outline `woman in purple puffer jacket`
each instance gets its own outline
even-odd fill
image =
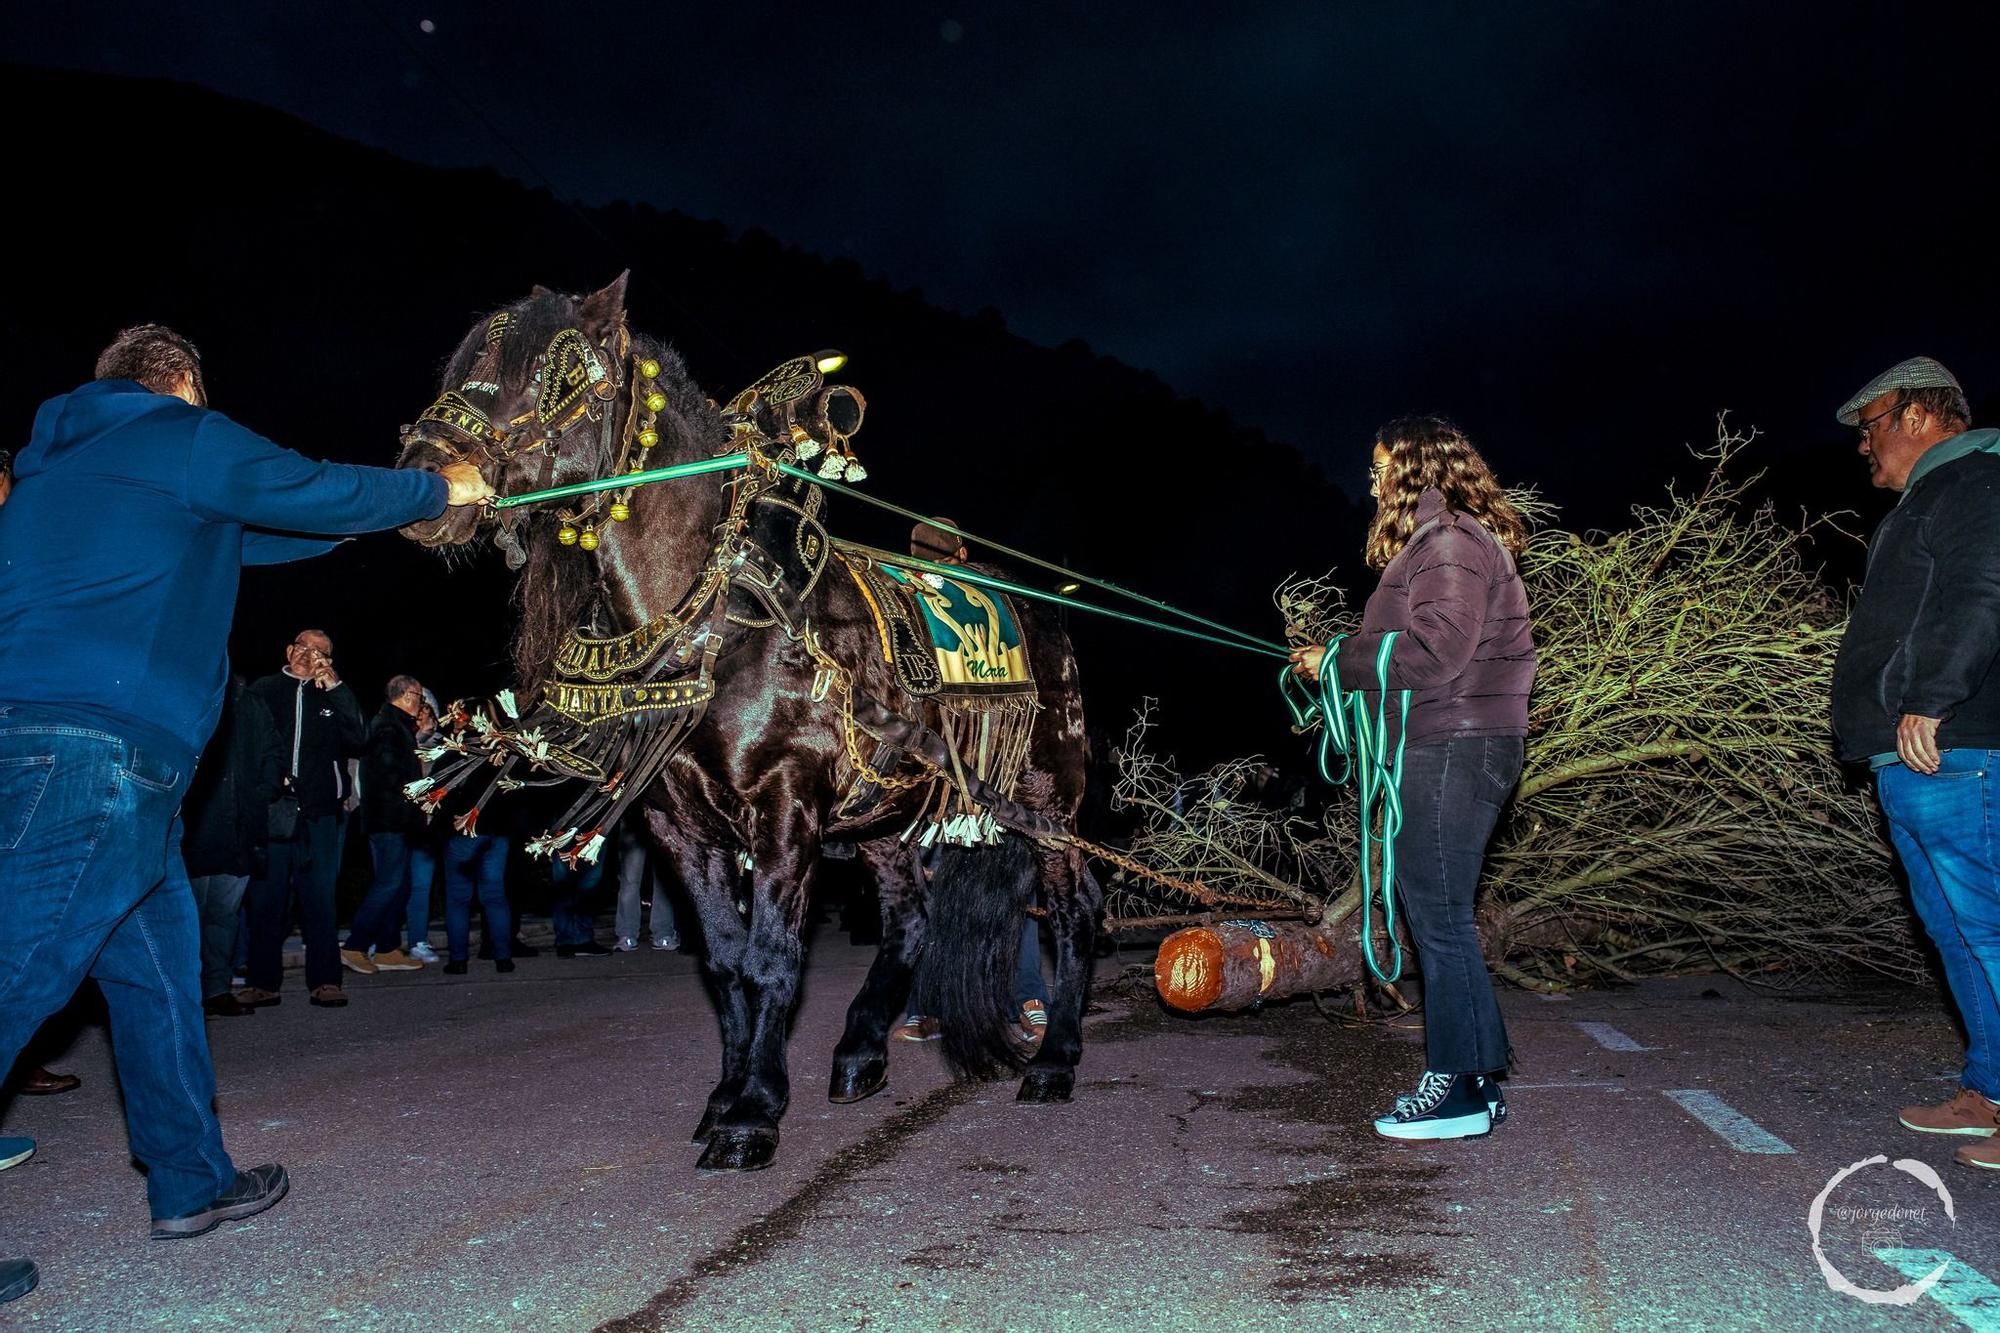
[[[1506,1115],[1495,1077],[1508,1066],[1509,1043],[1475,927],[1473,904],[1487,842],[1521,772],[1535,662],[1528,601],[1514,561],[1527,542],[1527,527],[1480,455],[1456,426],[1435,417],[1409,417],[1390,422],[1378,434],[1369,475],[1378,507],[1366,546],[1366,563],[1382,572],[1378,588],[1367,601],[1361,630],[1342,643],[1336,659],[1343,688],[1377,691],[1377,653],[1384,634],[1399,630],[1388,669],[1388,687],[1411,690],[1401,788],[1403,823],[1395,848],[1397,904],[1415,945],[1424,982],[1427,1066],[1416,1091],[1374,1122],[1377,1133],[1396,1139],[1439,1139],[1482,1135]],[[1292,653],[1300,674],[1317,680],[1324,649],[1312,646]]]

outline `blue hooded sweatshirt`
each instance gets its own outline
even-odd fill
[[[448,487],[436,473],[312,462],[210,411],[127,380],[99,380],[42,404],[29,442],[15,455],[15,491],[0,511],[0,705],[25,705],[123,737],[189,771],[218,720],[227,674],[226,645],[243,564],[282,563],[331,550],[336,543],[293,534],[355,534],[395,527],[440,515]]]

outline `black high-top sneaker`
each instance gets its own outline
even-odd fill
[[[1508,1112],[1504,1093],[1497,1081],[1488,1075],[1478,1075],[1477,1079],[1488,1108],[1492,1128],[1497,1129],[1506,1119]]]
[[[1426,1070],[1414,1094],[1397,1098],[1394,1111],[1373,1121],[1376,1132],[1385,1137],[1409,1140],[1422,1140],[1476,1137],[1489,1133],[1494,1121],[1477,1075],[1452,1075]]]

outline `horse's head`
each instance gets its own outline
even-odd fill
[[[537,287],[526,300],[485,317],[469,331],[447,365],[437,400],[403,431],[398,466],[437,471],[452,461],[473,461],[499,497],[608,476],[631,443],[624,434],[629,404],[620,402],[630,383],[631,338],[625,327],[626,273],[605,288],[586,296],[568,296]],[[402,529],[404,535],[432,548],[470,542],[484,526],[504,522],[491,509],[465,505]]]

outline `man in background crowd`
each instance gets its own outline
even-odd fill
[[[265,873],[252,881],[248,891],[249,959],[242,999],[255,1007],[280,1002],[283,944],[289,932],[292,902],[297,901],[306,958],[306,986],[313,1006],[346,1006],[338,949],[335,892],[340,863],[347,785],[342,774],[347,758],[363,753],[368,728],[354,695],[335,670],[333,641],[323,630],[302,629],[285,649],[286,667],[253,683],[250,688],[272,713],[285,761],[284,803],[296,802],[291,835],[274,828]]]
[[[240,679],[232,676],[220,724],[198,764],[182,811],[186,830],[183,853],[200,920],[203,1011],[213,1016],[232,1017],[253,1014],[256,1009],[236,996],[230,986],[243,897],[252,875],[262,869],[268,854],[270,808],[279,795],[283,771],[275,729],[267,707]]]

